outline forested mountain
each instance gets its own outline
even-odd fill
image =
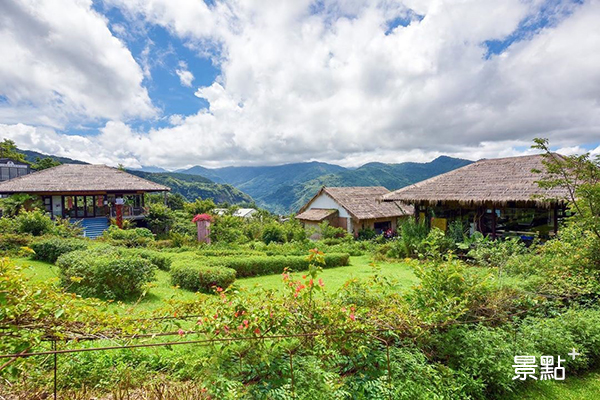
[[[199,197],[203,199],[211,198],[217,203],[226,203],[233,204],[253,202],[253,198],[229,184],[222,184],[216,183],[203,176],[169,172],[165,173],[152,173],[134,170],[128,170],[127,172],[143,178],[170,187],[172,193],[178,193],[182,195],[189,201],[193,201]]]
[[[208,168],[197,166],[175,172],[166,172],[158,167],[144,167],[140,170],[129,170],[128,172],[152,181],[171,187],[173,193],[179,193],[191,201],[197,198],[212,198],[216,203],[226,202],[231,204],[255,202],[260,206],[276,213],[285,214],[295,212],[315,194],[321,186],[384,186],[391,191],[472,163],[467,160],[442,156],[430,162],[424,163],[409,162],[394,164],[372,162],[355,169],[346,168],[336,165],[318,162],[299,163],[273,166]],[[24,150],[18,150],[26,155],[27,160],[34,161],[37,157],[41,158],[50,157],[63,163],[84,163],[80,161]]]
[[[64,164],[89,164],[82,161],[69,158],[50,155],[45,154],[34,151],[26,150],[22,150],[18,149],[18,153],[19,152],[25,155],[25,159],[29,162],[34,163],[36,162],[37,158],[42,159],[49,157],[50,158]]]
[[[396,164],[368,163],[356,169],[350,169],[335,165],[315,162],[262,167],[230,167],[211,169],[197,166],[179,172],[186,174],[198,174],[209,178],[216,182],[228,183],[247,193],[253,197],[259,205],[275,212],[285,214],[296,211],[323,185],[332,186],[383,186],[391,190],[397,189],[469,164],[471,161],[443,156],[427,163],[419,163],[409,162]]]

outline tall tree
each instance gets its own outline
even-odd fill
[[[16,161],[26,162],[25,155],[19,152],[16,145],[14,141],[5,138],[0,144],[0,158],[9,158]]]

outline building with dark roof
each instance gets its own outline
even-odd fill
[[[377,187],[322,187],[319,191],[306,205],[301,208],[295,217],[307,227],[318,229],[318,225],[327,220],[330,225],[343,228],[348,232],[356,236],[361,229],[374,229],[378,234],[390,230],[396,231],[398,218],[408,217],[413,214],[413,208],[401,202],[389,202],[383,203],[378,200],[390,191],[384,187]]]
[[[414,206],[417,217],[426,218],[427,222],[444,229],[450,221],[459,220],[469,226],[471,232],[476,230],[494,237],[515,235],[529,238],[537,236],[546,237],[557,233],[559,219],[563,217],[568,197],[567,188],[544,189],[536,183],[546,177],[543,155],[485,159],[400,189],[382,196],[384,202],[405,202]],[[562,157],[554,153],[554,157]]]
[[[59,166],[25,175],[0,183],[0,194],[6,195],[24,193],[40,197],[48,213],[54,217],[69,218],[82,221],[84,227],[88,236],[104,229],[108,226],[108,218],[117,216],[117,205],[122,206],[122,217],[128,219],[143,219],[147,211],[144,201],[144,194],[150,192],[168,192],[170,188],[133,175],[121,170],[102,165],[64,164]]]

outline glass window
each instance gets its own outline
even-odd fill
[[[52,213],[52,198],[49,196],[45,196],[41,199],[43,199],[44,207],[47,212]]]
[[[94,196],[85,196],[85,215],[88,217],[94,217],[95,213],[94,214],[95,207],[94,200]]]
[[[85,197],[83,196],[75,196],[76,204],[76,214],[78,218],[82,218],[85,217]]]
[[[73,196],[64,196],[63,199],[64,208],[63,215],[64,215],[71,218],[75,218],[77,215],[76,216],[75,197]]]
[[[12,179],[17,177],[17,168],[11,167],[9,167],[9,178]]]
[[[2,181],[8,180],[10,178],[9,173],[9,168],[7,167],[1,167],[0,170],[0,176]]]
[[[97,195],[99,196],[95,196],[95,215],[98,216],[106,216],[107,214],[107,206],[105,205],[106,197],[102,195]]]

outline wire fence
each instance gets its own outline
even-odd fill
[[[59,356],[64,355],[87,352],[100,352],[116,350],[135,349],[190,345],[203,346],[241,342],[274,341],[288,339],[302,339],[342,336],[346,338],[358,336],[377,344],[385,346],[385,366],[387,381],[391,383],[392,375],[392,365],[390,351],[390,347],[395,340],[412,337],[407,326],[400,326],[375,329],[341,330],[330,331],[324,330],[302,333],[223,337],[213,337],[189,340],[184,340],[184,336],[207,335],[208,331],[178,331],[160,332],[126,335],[104,334],[88,335],[81,335],[74,337],[49,337],[44,340],[51,342],[51,350],[34,351],[30,348],[18,353],[0,355],[0,361],[9,360],[0,366],[0,371],[12,363],[20,359],[33,357],[52,356],[53,390],[53,396],[54,400],[58,399]],[[423,324],[415,326],[425,331],[447,328],[457,325],[465,325],[483,323],[492,323],[498,321],[514,321],[516,317],[532,311],[531,308],[504,315],[468,320],[457,320],[434,324]],[[151,343],[131,343],[119,345],[58,349],[58,343],[74,343],[82,341],[119,340],[132,341],[171,337],[178,336],[180,340],[159,341]],[[295,399],[294,354],[288,351],[291,394]],[[142,319],[138,321],[162,320],[187,320],[200,317],[200,315],[185,315],[177,317],[172,316]],[[515,345],[517,340],[517,329],[515,324]],[[541,306],[540,304],[532,308]]]

